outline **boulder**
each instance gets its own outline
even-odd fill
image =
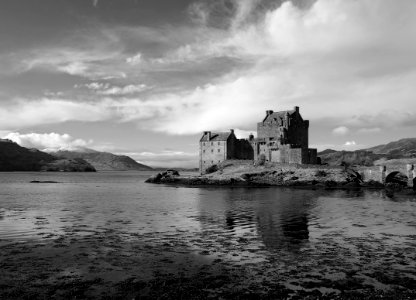
[[[162,175],[163,174],[159,173],[157,174],[153,176],[152,176],[145,181],[147,183],[160,183],[161,181]]]
[[[179,172],[177,170],[171,169],[167,169],[169,170],[165,170],[167,171],[163,173],[165,174],[166,172],[166,175],[176,176],[180,176]]]
[[[153,176],[152,176],[145,181],[147,183],[165,183],[163,182],[169,183],[174,182],[176,181],[176,177],[180,176],[178,171],[170,169],[166,171],[165,172],[159,173]]]

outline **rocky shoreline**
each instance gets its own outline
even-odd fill
[[[351,188],[402,189],[406,188],[403,184],[395,183],[383,184],[374,180],[364,181],[359,173],[352,168],[320,166],[298,166],[269,163],[262,166],[255,166],[251,161],[226,161],[218,166],[216,171],[212,173],[203,175],[181,176],[176,170],[168,170],[150,177],[146,181],[147,183],[162,184],[169,184],[189,186],[229,186],[258,187],[275,186],[305,188],[342,189]]]

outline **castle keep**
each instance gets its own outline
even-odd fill
[[[217,133],[208,131],[204,132],[200,140],[200,171],[202,175],[208,167],[228,159],[238,159],[257,160],[261,155],[265,157],[266,161],[294,164],[317,164],[317,150],[308,148],[308,137],[309,121],[303,119],[299,112],[299,107],[295,106],[293,110],[274,112],[271,110],[266,111],[266,115],[262,121],[257,124],[257,138],[250,134],[249,139],[237,139],[232,129],[230,132],[221,132]]]

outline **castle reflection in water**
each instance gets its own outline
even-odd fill
[[[286,193],[284,189],[269,188],[259,189],[252,189],[248,188],[241,192],[236,193],[234,188],[228,188],[217,191],[211,190],[207,193],[201,192],[199,201],[201,230],[207,234],[215,234],[216,230],[227,230],[230,234],[230,239],[247,238],[256,239],[264,245],[269,251],[284,250],[296,251],[309,241],[309,234],[308,225],[310,217],[309,211],[313,208],[313,205],[316,199],[311,199],[311,193],[303,190],[292,190]]]

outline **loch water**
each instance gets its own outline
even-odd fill
[[[150,296],[162,289],[165,296],[192,298],[198,293],[200,298],[211,297],[238,298],[242,295],[261,297],[285,298],[295,295],[341,296],[368,295],[414,295],[416,288],[416,195],[409,193],[387,193],[383,190],[319,190],[272,187],[263,188],[223,187],[187,187],[147,184],[143,181],[153,173],[146,172],[48,173],[17,173],[0,173],[0,298],[27,297],[98,298],[110,295],[121,298],[145,295]],[[180,278],[180,281],[164,281],[163,288],[155,286],[158,278]],[[57,183],[30,183],[34,181],[54,181]],[[180,290],[186,283],[192,286],[187,290]]]

